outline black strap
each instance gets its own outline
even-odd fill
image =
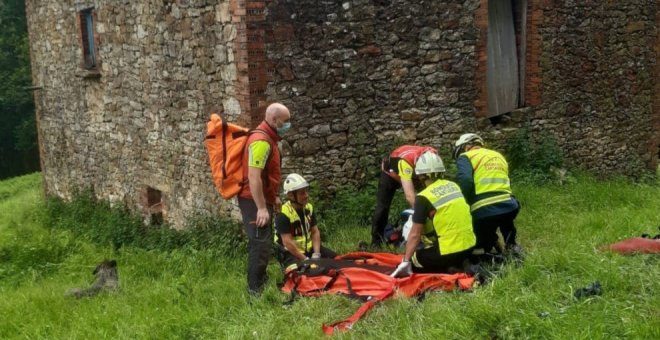
[[[221,170],[222,168],[222,178],[225,179],[227,178],[226,169],[226,159],[227,155],[226,144],[226,140],[225,131],[227,131],[227,122],[219,113],[222,124],[222,134],[221,132],[222,138],[222,139],[223,158]]]

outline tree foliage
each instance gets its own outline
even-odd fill
[[[33,96],[30,90],[31,82],[29,51],[29,44],[24,2],[20,0],[5,0],[0,3],[0,179],[38,170],[38,153]]]

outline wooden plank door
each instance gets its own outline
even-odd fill
[[[488,36],[487,75],[488,97],[488,118],[506,113],[518,108],[519,96],[519,73],[516,40],[514,25],[514,17],[511,0],[489,0],[488,5]]]

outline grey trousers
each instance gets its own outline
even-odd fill
[[[248,237],[248,251],[247,272],[248,292],[252,294],[261,294],[268,279],[267,274],[267,267],[272,251],[273,240],[272,227],[273,209],[272,205],[267,205],[270,216],[267,226],[258,229],[255,223],[258,208],[253,200],[238,197],[238,202],[242,217],[245,232]]]

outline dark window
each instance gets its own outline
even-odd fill
[[[164,221],[163,206],[163,202],[162,191],[158,190],[151,187],[147,187],[146,194],[148,217],[149,215],[149,223],[153,225],[162,225]]]
[[[81,11],[79,14],[81,39],[83,54],[83,68],[90,70],[96,70],[97,68],[96,46],[94,30],[94,13],[92,8]]]

